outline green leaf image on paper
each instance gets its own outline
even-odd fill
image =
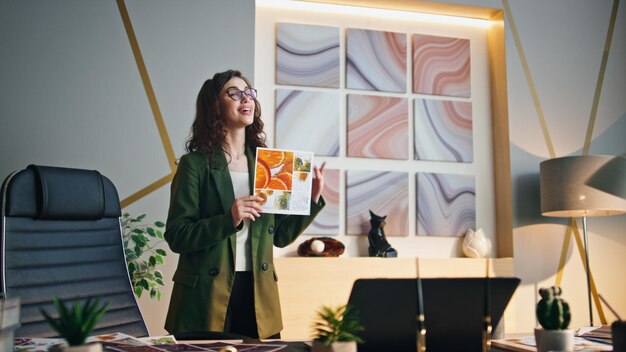
[[[278,209],[283,210],[287,210],[289,209],[290,201],[290,197],[291,193],[285,192],[276,197],[275,200],[275,207]]]

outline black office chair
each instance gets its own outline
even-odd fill
[[[111,181],[96,171],[31,165],[27,168],[13,173],[7,177],[2,186],[2,218],[0,252],[0,290],[8,297],[19,296],[21,301],[21,326],[16,332],[16,336],[29,337],[56,337],[55,333],[40,314],[40,307],[57,316],[51,299],[56,296],[68,304],[92,298],[99,297],[101,303],[109,302],[108,311],[93,331],[93,335],[120,332],[138,337],[147,336],[148,332],[132,289],[125,259],[120,220],[121,211],[118,194]]]

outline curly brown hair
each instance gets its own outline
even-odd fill
[[[227,148],[223,148],[226,140],[226,133],[224,118],[221,114],[219,100],[219,93],[227,82],[234,77],[238,77],[244,80],[249,87],[252,87],[248,79],[242,75],[240,71],[236,70],[228,70],[224,72],[216,73],[213,78],[205,81],[198,94],[196,105],[196,110],[195,119],[192,125],[191,134],[185,145],[187,152],[198,151],[206,154],[211,164],[214,165],[214,159],[216,151],[221,148],[229,155]],[[264,124],[261,119],[261,107],[257,99],[254,100],[255,108],[253,123],[245,128],[245,135],[246,145],[253,148],[262,147],[266,147],[265,141],[266,136],[263,130]]]

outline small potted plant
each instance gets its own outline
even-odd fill
[[[41,313],[50,326],[63,338],[64,338],[69,346],[63,345],[56,347],[56,351],[73,352],[98,352],[102,351],[102,345],[99,343],[85,344],[86,340],[90,335],[95,326],[105,314],[109,304],[104,304],[100,305],[98,299],[93,300],[91,299],[86,300],[84,304],[78,301],[70,308],[66,307],[64,303],[57,297],[53,297],[53,302],[58,314],[58,318],[52,318],[45,310],[40,309]]]
[[[574,330],[568,328],[571,318],[569,304],[560,297],[562,290],[557,285],[549,288],[541,288],[539,291],[541,298],[537,305],[536,311],[537,319],[542,328],[535,328],[535,338],[538,352],[557,351],[569,351],[573,350],[574,344]]]
[[[357,352],[357,344],[364,341],[356,334],[364,330],[359,320],[358,313],[350,305],[344,305],[333,309],[327,306],[322,306],[318,313],[318,319],[313,326],[315,333],[312,350],[314,352]]]

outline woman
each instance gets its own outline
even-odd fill
[[[266,147],[260,106],[256,98],[256,91],[239,71],[230,70],[215,75],[204,83],[198,95],[196,106],[196,115],[190,139],[186,143],[187,154],[182,157],[171,186],[171,196],[165,236],[171,250],[179,254],[178,267],[173,277],[174,285],[165,326],[167,331],[174,334],[216,331],[261,338],[279,337],[282,324],[277,285],[277,277],[273,263],[273,245],[283,247],[293,242],[325,205],[322,197],[324,164],[313,172],[311,216],[261,214],[259,204],[263,199],[256,195],[252,196],[256,147]]]

